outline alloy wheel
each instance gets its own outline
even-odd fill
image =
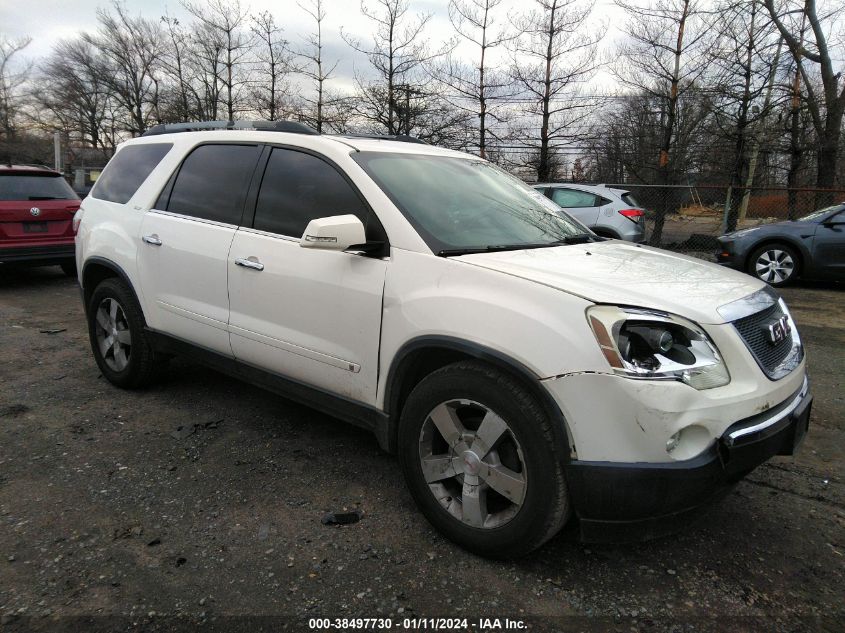
[[[118,372],[122,371],[128,366],[132,343],[129,325],[122,307],[115,299],[109,297],[104,299],[100,304],[96,312],[96,322],[95,331],[97,344],[102,358],[110,369]]]
[[[419,456],[422,472],[429,489],[443,508],[456,519],[471,527],[489,529],[501,527],[513,519],[523,505],[527,488],[527,471],[522,449],[507,422],[488,407],[478,402],[467,400],[450,400],[437,405],[428,415],[421,429],[419,441]]]
[[[795,267],[795,263],[791,255],[783,250],[774,248],[765,251],[760,254],[755,263],[755,270],[756,274],[760,279],[769,283],[779,284],[785,282],[793,275]]]

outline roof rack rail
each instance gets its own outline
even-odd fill
[[[399,135],[377,134],[341,134],[337,136],[349,138],[359,138],[383,140],[388,140],[411,143],[423,144],[427,144],[426,142],[416,137],[401,134]]]
[[[158,124],[145,131],[141,136],[149,136],[172,133],[215,130],[250,130],[284,132],[311,135],[320,135],[316,130],[300,122],[283,120],[284,121],[214,121],[190,122],[167,124]]]

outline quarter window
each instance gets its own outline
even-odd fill
[[[279,148],[274,148],[269,158],[260,189],[255,213],[254,228],[260,230],[297,238],[301,236],[310,221],[317,218],[348,214],[353,214],[360,218],[367,228],[370,212],[355,191],[334,167],[319,158],[306,153]]]
[[[235,225],[240,224],[246,192],[260,152],[259,146],[226,144],[222,145],[202,145],[193,150],[184,161],[176,177],[166,210],[193,217]]]
[[[577,190],[558,188],[553,188],[551,198],[555,203],[564,208],[578,208],[599,206],[597,196],[593,194]]]
[[[152,144],[141,144],[125,147],[116,153],[98,179],[91,193],[92,197],[107,201],[124,204],[134,195],[137,190],[172,147],[171,143],[154,143]]]

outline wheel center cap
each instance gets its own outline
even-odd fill
[[[471,475],[478,475],[480,470],[481,460],[473,451],[465,451],[462,456],[465,473]]]

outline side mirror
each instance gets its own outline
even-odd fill
[[[361,244],[366,241],[364,224],[355,215],[349,214],[315,219],[309,222],[300,241],[300,246],[304,248],[312,248],[343,251],[354,245]]]

